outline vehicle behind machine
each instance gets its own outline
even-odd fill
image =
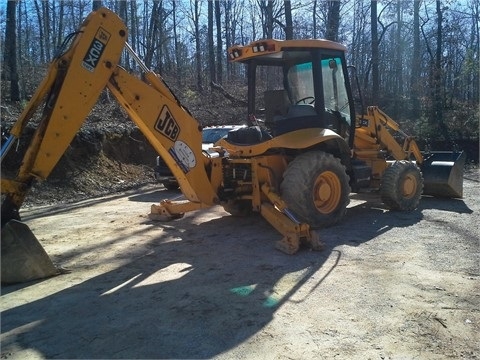
[[[217,153],[211,149],[217,141],[228,136],[228,132],[244,127],[244,125],[220,125],[218,126],[214,126],[204,127],[202,130],[202,150],[207,153],[213,154],[215,157]],[[178,190],[179,185],[177,180],[168,166],[161,156],[156,156],[156,165],[154,169],[154,178],[168,190]]]

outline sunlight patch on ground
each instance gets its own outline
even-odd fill
[[[119,290],[135,280],[136,279],[142,275],[142,273],[136,275],[135,276],[119,285],[101,294],[101,296],[108,295],[113,293]]]
[[[152,285],[165,282],[176,280],[181,278],[186,275],[192,270],[194,269],[192,265],[187,263],[175,263],[157,271],[143,280],[137,284],[132,287],[135,288],[148,285]]]

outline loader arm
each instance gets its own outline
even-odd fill
[[[367,108],[367,115],[357,116],[353,151],[355,157],[366,162],[372,169],[372,184],[378,187],[389,164],[384,160],[391,156],[398,161],[406,160],[410,161],[415,160],[423,175],[423,194],[439,197],[461,198],[463,194],[463,168],[465,163],[466,155],[463,151],[434,151],[423,154],[420,150],[414,138],[406,134],[400,129],[398,124],[376,106],[371,106]],[[403,144],[399,143],[394,136],[395,132],[401,134],[403,138]]]
[[[402,131],[397,123],[376,106],[369,106],[367,109],[367,115],[357,116],[357,127],[355,131],[355,144],[361,143],[366,144],[370,144],[370,146],[355,146],[354,150],[360,157],[365,154],[373,148],[380,150],[385,151],[396,160],[408,160],[413,156],[419,165],[423,163],[423,156],[416,142],[413,137],[409,136]],[[405,138],[402,146],[394,137],[392,132],[400,133]]]
[[[126,42],[127,30],[124,23],[116,14],[105,8],[101,8],[87,16],[68,49],[52,61],[47,75],[24,111],[12,128],[7,146],[2,147],[2,160],[16,138],[20,138],[22,132],[43,103],[43,113],[31,141],[28,145],[21,165],[15,179],[2,179],[1,190],[5,196],[2,206],[2,223],[11,218],[18,218],[18,210],[22,204],[29,189],[35,179],[43,180],[47,178],[66,150],[96,102],[103,89],[107,86],[155,149],[172,169],[185,195],[190,201],[212,205],[218,200],[209,180],[201,147],[201,126],[179,102],[161,78],[147,69],[143,63],[138,64],[145,72],[142,80],[130,74],[118,65],[123,50],[127,49],[139,61]]]

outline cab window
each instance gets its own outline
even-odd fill
[[[341,61],[340,57],[330,57],[321,60],[322,76],[325,111],[336,114],[336,115],[341,117],[341,119],[349,125],[351,124],[350,111],[350,107]]]
[[[313,76],[312,63],[310,62],[300,64],[296,64],[288,69],[287,76],[289,95],[292,104],[304,103],[313,105],[315,100]]]

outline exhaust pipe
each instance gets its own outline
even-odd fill
[[[420,167],[423,174],[424,182],[424,187],[423,194],[436,197],[453,198],[463,198],[463,181],[464,167],[466,159],[466,153],[462,151],[458,152],[437,151],[433,151],[424,155],[424,161]]]

